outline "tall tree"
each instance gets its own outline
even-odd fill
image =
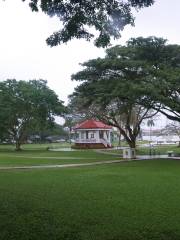
[[[16,150],[21,150],[21,145],[25,139],[29,131],[30,130],[40,128],[38,129],[47,128],[48,124],[53,124],[55,115],[62,115],[65,109],[64,109],[62,101],[59,100],[57,95],[47,86],[47,82],[43,80],[31,80],[27,82],[25,81],[17,81],[14,79],[10,79],[0,83],[0,96],[1,100],[0,109],[0,128],[3,129],[3,132],[16,143]]]
[[[120,37],[120,31],[128,24],[134,25],[134,18],[132,12],[132,8],[139,9],[151,6],[154,2],[154,0],[129,0],[125,1],[121,0],[95,0],[93,1],[85,0],[22,0],[22,1],[28,1],[32,11],[37,11],[42,10],[46,14],[52,17],[56,16],[62,24],[62,29],[54,33],[47,39],[47,43],[51,46],[55,46],[59,44],[67,42],[74,38],[81,39],[85,39],[89,41],[90,39],[94,38],[95,34],[91,30],[90,32],[91,28],[95,29],[99,34],[95,41],[95,45],[99,47],[104,47],[110,44],[111,37],[116,39]]]
[[[152,127],[155,126],[154,120],[151,118],[149,120],[148,118],[147,125],[150,129],[150,143],[152,140]]]
[[[176,45],[167,45],[165,39],[153,37],[144,38],[140,37],[135,39],[130,39],[125,46],[116,46],[107,50],[105,58],[101,58],[90,60],[82,64],[83,70],[72,76],[72,79],[83,82],[75,89],[74,93],[71,97],[71,102],[78,106],[82,106],[87,111],[97,114],[98,118],[103,119],[110,124],[115,126],[120,129],[121,118],[123,118],[125,123],[124,128],[120,130],[123,135],[131,147],[135,146],[135,140],[140,130],[140,125],[143,120],[152,116],[158,112],[163,113],[171,119],[180,121],[180,60],[180,46]],[[152,113],[153,109],[156,112]]]
[[[131,148],[135,148],[136,144],[136,139],[140,131],[140,126],[143,120],[153,116],[155,114],[150,107],[146,107],[142,106],[142,102],[149,102],[150,99],[144,95],[142,91],[144,87],[144,76],[147,74],[140,70],[143,63],[133,60],[132,58],[134,51],[128,47],[117,47],[119,54],[114,56],[117,52],[114,48],[107,50],[107,56],[102,59],[97,59],[91,60],[83,64],[84,68],[85,69],[72,76],[72,79],[82,81],[84,82],[76,88],[74,93],[71,97],[71,104],[77,108],[77,109],[95,117],[115,127],[117,127],[128,143]]]

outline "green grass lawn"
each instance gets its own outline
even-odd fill
[[[63,164],[82,163],[87,163],[100,161],[111,160],[117,160],[121,159],[120,155],[106,155],[102,153],[98,153],[92,150],[62,151],[55,152],[39,149],[37,148],[36,150],[28,149],[19,152],[6,150],[1,149],[0,154],[0,167],[9,166],[20,166],[41,165]]]
[[[27,144],[22,146],[23,151],[18,152],[14,151],[14,146],[10,145],[0,145],[0,167],[9,166],[24,166],[37,165],[60,164],[85,163],[109,160],[118,160],[122,159],[122,150],[109,150],[105,151],[109,154],[98,153],[92,150],[86,150],[66,151],[62,151],[54,152],[46,150],[48,146],[52,148],[62,148],[71,146],[69,145],[56,143],[58,144]],[[176,146],[160,146],[156,148],[156,154],[167,154],[167,151],[171,150],[175,152],[180,154],[180,149]],[[149,154],[149,148],[145,148],[139,147],[137,150],[137,154],[140,155]]]
[[[71,144],[64,142],[66,143],[53,143],[37,144],[24,144],[21,146],[23,150],[45,150],[48,148],[46,147],[55,148],[62,148],[71,147]],[[4,150],[10,151],[14,151],[15,147],[15,145],[11,144],[12,145],[8,144],[0,144],[0,151],[6,151]]]
[[[168,160],[152,160],[150,161],[136,162],[97,166],[66,169],[36,170],[18,170],[0,171],[0,240],[66,240],[180,240],[180,161]]]

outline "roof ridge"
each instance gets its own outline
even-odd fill
[[[92,119],[86,119],[86,120],[78,124],[73,128],[75,129],[112,129],[112,127],[98,120]]]

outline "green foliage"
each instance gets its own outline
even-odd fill
[[[149,97],[150,101],[143,102],[146,107],[152,104],[152,107],[165,115],[171,120],[180,121],[180,67],[180,45],[167,45],[165,40],[161,38],[152,37],[146,38],[142,38],[132,39],[128,42],[128,46],[129,46],[135,49],[136,60],[144,61],[146,64],[144,70],[147,74],[145,81],[144,94]]]
[[[75,0],[77,1],[72,0],[68,1],[62,0],[22,0],[29,2],[32,11],[37,11],[41,10],[48,15],[52,17],[54,16],[58,17],[60,21],[63,25],[62,29],[54,33],[47,39],[47,43],[51,46],[55,46],[59,44],[67,42],[74,38],[81,39],[83,38],[89,41],[90,39],[94,37],[94,33],[90,32],[90,28],[94,28],[99,34],[95,41],[95,45],[99,47],[105,47],[110,44],[111,37],[118,38],[120,37],[120,31],[128,24],[134,25],[134,18],[132,14],[132,8],[138,9],[151,6],[154,2],[154,0],[127,0],[129,1],[116,0],[112,1],[108,0],[96,0],[92,1],[86,0]]]
[[[17,81],[15,79],[11,80],[7,80],[0,83],[0,96],[1,100],[0,109],[0,128],[3,129],[3,133],[11,139],[16,142],[17,150],[20,146],[20,145],[25,139],[29,131],[46,128],[48,126],[53,124],[55,115],[62,115],[65,110],[62,103],[57,96],[52,90],[48,88],[46,81],[42,80],[31,80],[27,82],[25,81]]]

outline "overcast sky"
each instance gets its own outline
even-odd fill
[[[53,19],[41,13],[32,13],[26,2],[25,4],[20,0],[8,0],[4,1],[0,0],[0,80],[5,80],[8,78],[15,78],[19,80],[39,79],[40,78],[48,80],[48,85],[58,94],[61,99],[67,102],[67,96],[71,94],[76,83],[71,81],[71,75],[81,69],[80,68],[79,64],[89,59],[98,57],[104,55],[104,50],[94,47],[93,44],[82,40],[74,40],[67,44],[51,48],[46,45],[45,39],[54,31],[59,29],[59,23],[57,19],[53,18]],[[179,24],[180,22],[180,0],[155,0],[155,3],[152,7],[146,8],[136,13],[135,27],[126,27],[122,34],[122,38],[112,44],[122,44],[132,37],[144,36],[142,37],[153,36],[162,37],[168,39],[170,43],[175,43],[180,44]]]

